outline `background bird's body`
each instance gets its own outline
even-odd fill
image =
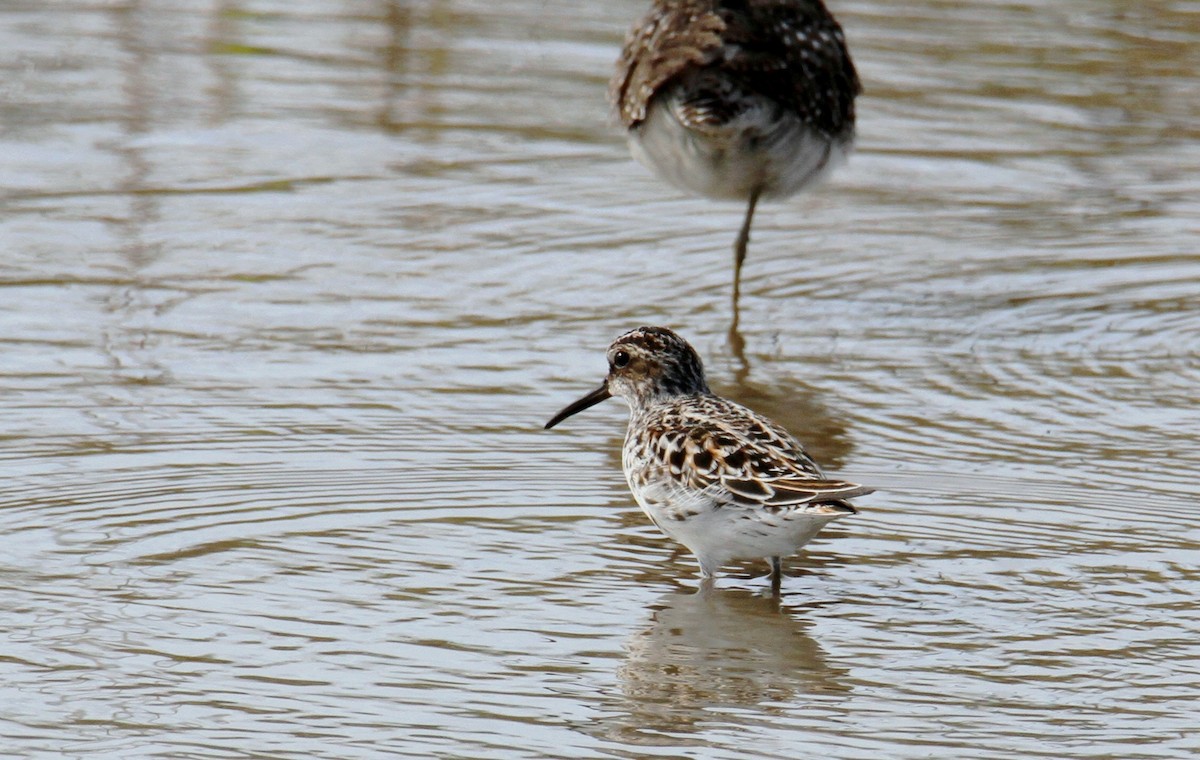
[[[630,30],[609,89],[610,101],[627,132],[633,156],[673,185],[707,197],[748,201],[747,216],[735,247],[737,274],[744,256],[755,205],[760,197],[786,197],[812,185],[847,155],[854,137],[854,100],[861,88],[840,27],[819,0],[656,0],[649,13]]]
[[[849,140],[831,139],[812,130],[799,119],[781,110],[764,97],[746,96],[738,113],[718,123],[706,122],[696,115],[697,105],[692,89],[681,83],[648,110],[647,118],[629,133],[631,152],[639,161],[678,188],[715,199],[748,201],[751,197],[786,198],[815,182],[846,158]]]

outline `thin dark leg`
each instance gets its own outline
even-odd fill
[[[776,556],[770,558],[771,570],[771,581],[772,595],[779,596],[781,588],[782,576],[782,562],[781,557]]]
[[[733,299],[735,314],[740,294],[740,272],[746,255],[754,212],[761,192],[761,188],[755,188],[751,193],[748,204],[747,210],[742,227],[736,240],[734,248],[735,256],[735,271],[733,291]]]

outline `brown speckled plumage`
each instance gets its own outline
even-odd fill
[[[849,482],[827,478],[794,437],[776,423],[735,402],[716,395],[708,389],[699,357],[687,342],[666,328],[642,327],[618,337],[608,349],[609,372],[602,386],[553,417],[547,427],[613,395],[627,401],[632,412],[623,450],[623,467],[633,495],[656,526],[695,552],[705,576],[712,576],[728,560],[765,556],[772,561],[773,581],[778,584],[779,557],[793,554],[829,521],[856,511],[846,500],[869,493],[872,489]]]
[[[764,95],[828,136],[838,136],[855,126],[854,99],[862,90],[840,26],[820,0],[657,0],[648,14],[629,31],[609,87],[609,97],[623,126],[633,129],[644,120],[651,100],[674,80],[691,71],[703,71],[713,75],[707,82],[725,81],[728,92],[744,97],[754,94]],[[735,98],[712,110],[700,109],[697,123],[725,120],[740,104]],[[696,99],[702,99],[702,88],[697,88]]]
[[[687,394],[656,404],[634,415],[640,434],[626,440],[626,458],[641,464],[629,475],[635,487],[642,488],[658,480],[672,480],[688,490],[711,490],[719,500],[750,507],[779,508],[808,504],[817,500],[842,500],[863,494],[863,487],[826,478],[796,439],[773,422],[739,404],[712,394]]]

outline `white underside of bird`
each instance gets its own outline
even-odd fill
[[[763,198],[785,198],[817,185],[832,170],[846,161],[850,147],[849,141],[832,138],[806,125],[795,115],[781,110],[767,101],[744,108],[737,117],[722,124],[698,124],[691,118],[679,88],[672,88],[657,96],[648,108],[646,119],[628,132],[630,151],[637,160],[676,187],[711,198],[746,201],[756,188]]]
[[[719,489],[711,489],[713,493],[696,492],[678,487],[674,482],[665,479],[637,489],[631,479],[630,486],[641,509],[661,531],[693,552],[705,577],[715,577],[722,566],[739,559],[768,559],[794,555],[831,521],[852,514],[851,510],[823,504],[805,504],[769,511],[760,507],[749,507],[723,500]]]

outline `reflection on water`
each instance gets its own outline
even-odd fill
[[[822,694],[847,692],[851,688],[841,680],[848,671],[827,665],[820,645],[807,634],[804,620],[780,606],[779,599],[743,590],[719,590],[706,585],[696,592],[671,592],[652,606],[652,621],[628,640],[626,661],[617,672],[621,687],[623,715],[602,725],[617,738],[635,744],[673,743],[678,735],[701,733],[713,715],[748,710],[754,722],[773,712],[769,705],[820,699]]]
[[[455,0],[17,2],[0,5],[0,393],[5,398],[0,505],[0,752],[28,758],[432,757],[795,756],[1146,758],[1195,756],[1197,526],[1199,335],[1200,17],[1186,2],[834,2],[865,81],[856,154],[819,194],[763,206],[743,278],[736,336],[730,336],[728,235],[745,209],[674,193],[635,164],[607,119],[603,90],[623,32],[646,4]],[[764,567],[749,565],[699,595],[694,560],[658,534],[632,503],[618,464],[626,411],[614,402],[578,419],[568,435],[544,435],[541,422],[603,373],[602,350],[614,335],[644,322],[670,325],[703,354],[715,388],[784,423],[829,470],[877,487],[858,516],[826,531],[789,565],[782,606],[765,597]]]

